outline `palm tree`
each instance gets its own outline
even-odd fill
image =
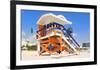
[[[70,43],[74,43],[73,42],[70,38],[73,38],[72,34],[73,32],[72,26],[71,28],[70,26],[67,30],[68,36],[70,40],[69,39]]]
[[[72,27],[69,27],[67,30],[68,34],[72,35],[73,31]]]

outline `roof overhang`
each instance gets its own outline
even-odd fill
[[[47,13],[49,14],[42,15],[38,21],[37,24],[42,24],[40,25],[48,24],[54,22],[61,24],[64,24],[62,25],[67,24],[71,24],[73,23],[69,21],[62,15],[55,15],[51,13]]]

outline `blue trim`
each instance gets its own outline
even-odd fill
[[[62,31],[66,38],[68,37],[70,41],[69,42],[74,44],[74,46],[79,47],[81,46],[77,43],[77,42],[72,36],[68,30],[66,30],[66,28],[62,25],[58,23],[54,22],[46,25],[45,26],[43,29],[37,31],[37,33],[40,31],[44,30],[45,31],[47,32],[45,33],[52,31],[50,30],[58,29]],[[58,27],[54,28],[53,28],[49,30],[46,30],[50,27],[53,26],[56,25]],[[70,40],[70,38],[71,38],[71,39]]]

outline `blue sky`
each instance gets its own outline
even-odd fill
[[[22,35],[23,33],[25,37],[21,37],[24,38],[29,38],[35,35],[37,28],[37,24],[36,24],[38,20],[43,14],[52,13],[56,15],[62,15],[67,19],[73,23],[70,25],[65,25],[65,29],[66,28],[71,26],[73,29],[74,34],[74,38],[77,39],[75,40],[79,42],[77,43],[87,42],[85,41],[90,41],[90,14],[87,12],[69,12],[65,11],[67,12],[55,11],[49,11],[35,10],[26,10],[22,9],[21,12],[21,21],[22,31]],[[33,28],[34,33],[32,35],[31,32],[31,28]]]

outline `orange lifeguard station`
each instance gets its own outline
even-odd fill
[[[71,22],[67,20],[64,16],[60,15],[55,15],[51,13],[47,14],[45,14],[41,16],[37,23],[38,25],[37,35],[38,45],[38,50],[40,55],[45,52],[47,52],[49,54],[56,53],[54,52],[61,53],[63,51],[67,51],[69,53],[76,53],[77,49],[76,51],[75,46],[78,46],[79,48],[79,45],[66,29],[64,26],[66,24],[72,24]]]

